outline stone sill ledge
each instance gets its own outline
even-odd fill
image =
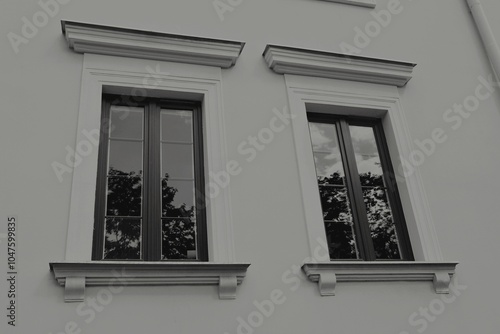
[[[65,302],[80,302],[85,300],[85,286],[130,285],[155,286],[162,285],[219,285],[219,299],[235,299],[237,285],[241,284],[246,274],[249,263],[228,263],[192,262],[148,262],[126,261],[91,261],[87,262],[49,262],[50,268],[55,278],[60,285],[65,287]]]
[[[362,282],[385,281],[431,281],[433,282],[436,293],[443,294],[449,293],[449,286],[451,281],[451,277],[455,274],[455,269],[458,262],[403,262],[375,261],[371,262],[355,261],[337,261],[339,262],[316,263],[305,263],[301,268],[310,281],[318,283],[320,294],[323,296],[334,296],[337,282]]]

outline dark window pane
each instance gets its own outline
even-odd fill
[[[193,127],[193,118],[192,111],[180,110],[171,110],[161,109],[161,141],[187,142],[191,143],[193,140],[193,135],[192,131]]]
[[[369,224],[384,224],[384,222],[392,222],[392,214],[390,206],[387,197],[385,189],[380,187],[375,187],[371,188],[364,188],[363,193],[365,205],[367,211],[368,219]]]
[[[162,217],[194,217],[194,181],[171,181],[163,178],[162,183]]]
[[[109,140],[109,152],[108,175],[113,175],[113,173],[121,173],[133,175],[142,174],[143,166],[142,152],[143,142],[115,140]]]
[[[136,219],[111,218],[106,220],[105,229],[105,234],[104,259],[141,259],[141,219]]]
[[[355,259],[359,258],[354,233],[353,226],[351,222],[334,222],[332,223],[325,223],[325,227],[330,256],[330,260],[341,259]]]
[[[108,177],[107,192],[106,215],[111,216],[141,216],[142,192],[142,181],[141,176],[134,176]]]
[[[352,219],[348,198],[347,192],[347,188],[343,187],[324,186],[320,186],[319,188],[324,220],[331,221],[329,220],[344,221],[351,221]]]
[[[171,259],[197,259],[196,249],[195,224],[191,219],[181,218],[174,219],[162,219],[162,260]]]
[[[341,156],[339,148],[336,130],[334,124],[328,124],[314,123],[310,122],[309,126],[314,157],[318,182],[339,185],[344,185],[344,179],[345,175]]]
[[[383,173],[374,133],[372,127],[354,126],[349,126],[352,141],[358,170],[360,177],[362,186],[383,186]]]
[[[399,248],[399,244],[396,233],[394,224],[389,224],[370,224],[371,236],[372,238],[376,256],[377,259],[401,259],[401,253]]]
[[[167,144],[163,143],[162,146],[162,177],[167,177],[170,179],[174,178],[193,179],[194,172],[193,155],[193,149],[191,144]]]
[[[372,239],[374,244],[375,251],[377,259],[400,259],[399,243],[397,239],[392,212],[387,197],[385,188],[375,187],[376,188],[363,189],[364,199],[367,212],[368,220],[370,226]]]
[[[143,122],[144,112],[143,108],[120,106],[111,106],[110,111],[110,121],[109,137],[112,138],[137,139],[143,139]]]

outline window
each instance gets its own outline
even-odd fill
[[[120,102],[131,99],[110,95],[103,97],[102,132],[99,150],[93,256],[93,260],[199,260],[204,261],[208,260],[207,251],[204,195],[201,113],[200,104],[186,101],[178,101],[155,99],[147,99],[132,107]]]
[[[326,114],[308,113],[309,128],[324,221],[326,236],[331,260],[359,259],[368,260],[414,260],[411,248],[397,188],[380,120],[357,118],[341,118]]]
[[[309,280],[318,284],[320,296],[333,296],[338,282],[402,281],[432,281],[437,293],[447,293],[457,262],[444,262],[418,167],[406,174],[400,162],[411,154],[413,143],[398,87],[404,87],[412,78],[414,63],[347,55],[322,51],[272,45],[266,45],[263,56],[269,68],[284,76],[292,121],[292,130],[296,152],[305,222],[311,257],[303,264],[302,269]],[[370,222],[375,222],[372,227],[381,227],[380,236],[370,230]],[[325,232],[325,224],[331,230],[338,229],[341,233]],[[372,164],[378,155],[380,165]],[[315,155],[324,160],[315,163]],[[324,248],[329,248],[330,254],[324,254]],[[336,153],[338,164],[332,163]],[[384,212],[384,220],[377,217]],[[365,177],[366,172],[370,172],[370,178]],[[379,173],[373,178],[372,171]],[[327,135],[322,138],[317,133]],[[365,197],[369,205],[367,210]]]
[[[215,197],[203,198],[203,177],[207,178],[210,172],[224,170],[227,166],[224,112],[222,97],[222,69],[229,69],[235,65],[245,43],[233,41],[179,35],[67,21],[62,21],[62,30],[70,49],[83,55],[83,65],[76,145],[89,147],[84,157],[73,170],[69,219],[65,261],[50,262],[50,268],[59,284],[65,287],[65,302],[85,301],[85,285],[106,286],[110,284],[155,285],[218,285],[220,299],[235,299],[238,285],[242,283],[250,264],[236,261],[232,228],[232,217],[229,191],[222,191]],[[108,94],[148,97],[147,101],[128,110],[129,117],[120,120],[121,106],[106,98]],[[115,188],[129,182],[129,203],[119,203],[123,196],[116,196],[116,191],[107,196],[108,178],[123,178],[122,183],[110,184]],[[177,117],[184,120],[192,118],[192,141],[186,140],[186,131],[177,133],[182,127],[169,128]],[[103,110],[118,117],[118,128],[102,123]],[[162,211],[162,185],[167,195],[166,214]],[[130,240],[124,239],[123,227],[129,228]],[[136,149],[111,148],[126,143]],[[105,231],[106,215],[110,221],[108,237]],[[193,154],[184,155],[190,145]],[[124,174],[117,173],[118,168],[125,168]],[[180,187],[181,181],[191,186]],[[134,159],[129,158],[141,149]],[[167,124],[163,130],[162,118]],[[169,174],[165,177],[163,166]],[[185,176],[189,170],[193,175]]]

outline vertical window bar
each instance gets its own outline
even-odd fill
[[[148,206],[147,221],[147,243],[148,255],[146,259],[150,261],[159,261],[161,258],[161,183],[160,178],[161,174],[160,149],[160,129],[161,125],[160,118],[160,107],[154,102],[150,102],[147,109],[148,119],[148,137],[147,150],[149,155],[147,158],[148,166],[147,187]]]

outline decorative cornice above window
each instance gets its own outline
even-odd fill
[[[245,44],[240,42],[170,34],[114,27],[62,20],[61,23],[63,32],[70,48],[79,53],[90,53],[137,58],[150,59],[220,67],[227,68],[234,66]]]
[[[436,293],[443,294],[449,293],[449,287],[457,262],[381,262],[377,261],[369,262],[344,262],[305,263],[302,268],[308,279],[318,283],[321,296],[330,296],[335,295],[336,282],[362,282],[379,281],[433,281]]]
[[[121,261],[97,261],[93,262],[50,262],[50,268],[59,284],[65,287],[65,302],[77,302],[84,301],[85,295],[85,286],[119,286],[136,285],[148,286],[171,285],[219,285],[219,299],[235,299],[237,285],[241,284],[250,264],[246,263],[234,263],[228,264],[204,262],[143,262]]]
[[[358,6],[366,7],[370,8],[374,8],[376,7],[376,3],[375,0],[323,0],[326,1],[340,3],[353,5]]]
[[[412,63],[381,59],[313,50],[271,45],[267,45],[263,55],[268,66],[275,72],[281,74],[291,74],[318,77],[322,77],[345,80],[357,81],[403,87],[412,77],[412,72],[416,64]]]

